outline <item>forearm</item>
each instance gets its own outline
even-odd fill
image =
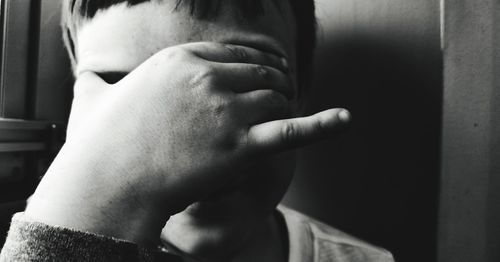
[[[6,242],[0,254],[0,261],[113,261],[180,261],[180,259],[170,254],[164,252],[155,247],[146,248],[127,241],[91,233],[78,231],[62,227],[51,226],[34,221],[23,213],[19,213],[14,216]]]
[[[45,176],[42,180],[26,209],[25,214],[34,220],[53,226],[60,226],[86,232],[94,233],[126,240],[144,245],[154,245],[159,239],[159,235],[168,217],[168,208],[165,204],[164,210],[154,209],[153,203],[146,203],[133,196],[134,192],[118,181],[104,181],[111,177],[108,172],[120,172],[104,165],[98,166],[94,163],[90,163],[82,157],[75,156],[71,151],[79,152],[74,149],[65,145]]]

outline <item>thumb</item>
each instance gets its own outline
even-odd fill
[[[260,152],[264,151],[269,152],[279,152],[297,148],[324,139],[334,136],[349,123],[351,117],[349,112],[344,109],[331,109],[306,117],[274,121],[256,125],[250,128],[248,135],[248,143],[251,149]]]

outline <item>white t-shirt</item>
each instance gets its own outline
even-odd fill
[[[374,246],[357,239],[327,225],[281,205],[277,209],[283,216],[287,226],[289,242],[289,262],[395,262],[392,254],[386,250]]]

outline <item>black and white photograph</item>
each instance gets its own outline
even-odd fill
[[[500,2],[496,0],[0,0],[0,262],[132,261],[149,262],[500,262]]]

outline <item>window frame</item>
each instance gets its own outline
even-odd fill
[[[53,78],[53,74],[39,77],[39,70],[46,74],[47,68],[46,59],[51,59],[50,54],[43,53],[48,47],[48,43],[41,47],[39,35],[42,27],[41,22],[41,6],[47,1],[33,0],[0,0],[1,4],[0,55],[0,195],[0,203],[19,200],[27,197],[32,193],[39,180],[64,142],[64,124],[62,117],[54,117],[50,114],[53,110],[48,113],[41,112],[44,106],[51,106],[54,100],[60,99],[60,95],[56,95],[51,99],[44,99],[40,102],[40,91],[46,92],[45,97],[50,97],[55,88],[50,88],[54,83],[46,80]]]
[[[29,86],[32,72],[30,72],[32,67],[29,62],[32,48],[35,43],[31,25],[36,17],[34,10],[37,1],[25,1],[3,0],[2,5],[3,9],[1,62],[0,83],[0,117],[9,118],[27,119],[29,116],[28,108]]]

